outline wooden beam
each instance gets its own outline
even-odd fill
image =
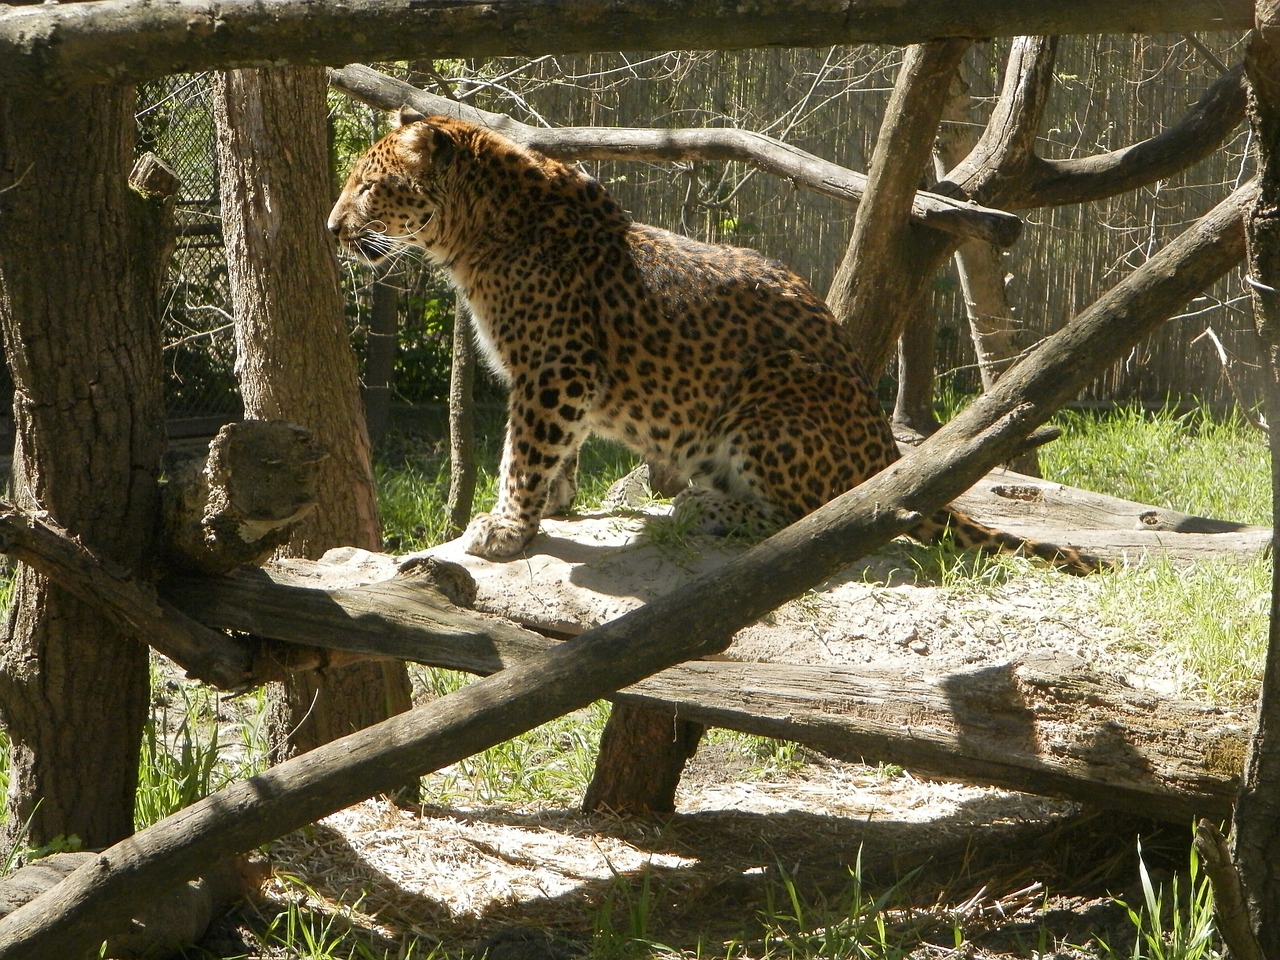
[[[1179,822],[1201,815],[1227,818],[1235,796],[1252,712],[1165,699],[1091,673],[1080,662],[1064,659],[989,664],[921,678],[878,666],[711,661],[677,665],[606,698],[659,713],[669,739],[673,718],[803,743],[836,758],[898,763],[920,773],[1063,797]],[[291,561],[222,578],[181,578],[165,584],[165,595],[189,616],[215,629],[241,631],[343,651],[396,657],[435,666],[489,675],[528,660],[559,644],[509,622],[451,606],[437,591],[404,577],[339,590],[305,586],[331,578],[334,570],[312,561]],[[626,564],[628,555],[649,572],[651,559],[625,550],[610,559],[611,568]]]
[[[824,46],[847,43],[911,44],[933,39],[1076,33],[1172,33],[1250,29],[1254,19],[1249,0],[1082,0],[1064,4],[1006,0],[806,0],[802,3],[775,0],[744,5],[682,0],[408,0],[97,0],[93,3],[0,6],[0,86],[22,84],[34,90],[62,90],[85,84],[139,82],[177,72],[290,64],[328,65],[355,61],[573,53],[604,50],[733,49],[778,46]]]

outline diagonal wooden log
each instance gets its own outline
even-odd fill
[[[690,161],[740,161],[823,195],[850,202],[860,202],[866,190],[867,176],[757,132],[728,128],[686,129],[650,129],[595,127],[536,127],[425,91],[358,63],[329,71],[330,85],[365,103],[390,111],[406,104],[426,114],[448,114],[478,123],[543,153],[564,160]],[[1011,246],[1021,234],[1022,221],[1013,214],[926,191],[917,191],[909,212],[914,223],[1004,247]]]
[[[1243,256],[1243,212],[1254,199],[1257,187],[1248,183],[1000,379],[996,389],[979,400],[907,458],[716,570],[663,598],[442,699],[356,733],[223,790],[98,855],[61,884],[0,921],[0,960],[72,960],[95,948],[139,904],[231,853],[248,849],[345,806],[509,738],[678,662],[723,648],[732,633],[905,531],[923,514],[954,498],[993,466],[1008,459],[1028,435],[1105,364],[1120,354]]]
[[[184,666],[190,675],[225,689],[242,689],[253,675],[254,652],[252,643],[216,632],[195,621],[155,595],[154,588],[110,566],[49,521],[27,515],[0,500],[0,551],[30,566],[87,603],[96,604],[107,615],[128,625],[158,650]]]

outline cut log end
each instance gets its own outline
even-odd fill
[[[257,565],[265,561],[276,548],[287,542],[293,531],[314,508],[319,466],[328,454],[319,449],[309,431],[286,421],[248,421],[224,425],[210,445],[208,455],[171,464],[165,491],[165,530],[171,568],[207,574],[223,574],[243,565]]]

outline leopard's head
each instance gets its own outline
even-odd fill
[[[328,227],[343,246],[374,264],[411,246],[421,248],[438,261],[449,261],[447,211],[451,203],[450,193],[459,176],[455,169],[469,126],[447,117],[426,117],[405,106],[394,119],[394,128],[365,152],[354,164],[341,194],[329,215]]]

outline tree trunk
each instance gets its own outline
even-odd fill
[[[476,354],[469,309],[463,297],[458,295],[456,302],[449,398],[450,477],[447,507],[450,537],[458,536],[464,531],[471,517],[477,480],[474,417],[474,389]]]
[[[370,450],[355,361],[346,327],[333,248],[324,226],[332,198],[326,130],[325,79],[322,69],[241,70],[219,75],[213,84],[222,200],[230,282],[236,318],[237,368],[247,417],[289,420],[308,428],[330,456],[321,469],[315,514],[301,525],[286,548],[291,555],[315,557],[334,546],[349,544],[376,550],[380,541]],[[274,745],[278,758],[305,750],[408,708],[409,682],[402,664],[362,664],[343,668],[296,674],[273,697]]]
[[[922,305],[899,336],[897,361],[898,381],[892,423],[894,434],[900,441],[915,443],[933,434],[940,425],[933,411],[935,363],[935,341],[937,321],[931,305]]]
[[[1246,218],[1247,258],[1257,326],[1268,362],[1265,390],[1269,423],[1280,423],[1280,137],[1280,0],[1260,0],[1257,9],[1258,26],[1248,47],[1247,68],[1251,84],[1250,117],[1259,154],[1259,193]],[[1269,637],[1256,733],[1252,739],[1236,813],[1234,857],[1241,874],[1253,927],[1263,956],[1280,956],[1280,568],[1277,564],[1271,607]],[[1271,448],[1273,515],[1280,518],[1280,445],[1273,440]],[[1273,556],[1280,545],[1273,532]]]
[[[389,425],[391,397],[397,341],[400,291],[384,278],[373,284],[365,372],[364,398],[366,410],[366,422],[371,443],[378,444],[384,437]]]
[[[135,139],[133,89],[100,87],[58,100],[24,92],[0,98],[0,323],[15,390],[14,495],[25,507],[43,510],[100,555],[131,571],[139,571],[151,549],[164,430],[160,333],[157,313],[156,264],[143,261],[161,256],[139,198],[127,186]],[[139,742],[149,703],[147,645],[105,623],[98,609],[84,605],[27,568],[18,570],[0,666],[0,715],[12,748],[4,846],[42,844],[60,835],[76,835],[87,847],[108,844],[132,833]]]
[[[675,796],[685,764],[695,753],[705,728],[702,724],[682,719],[670,712],[623,701],[614,703],[602,735],[596,766],[582,803],[584,812],[606,811],[619,815],[643,815],[674,812]]]

